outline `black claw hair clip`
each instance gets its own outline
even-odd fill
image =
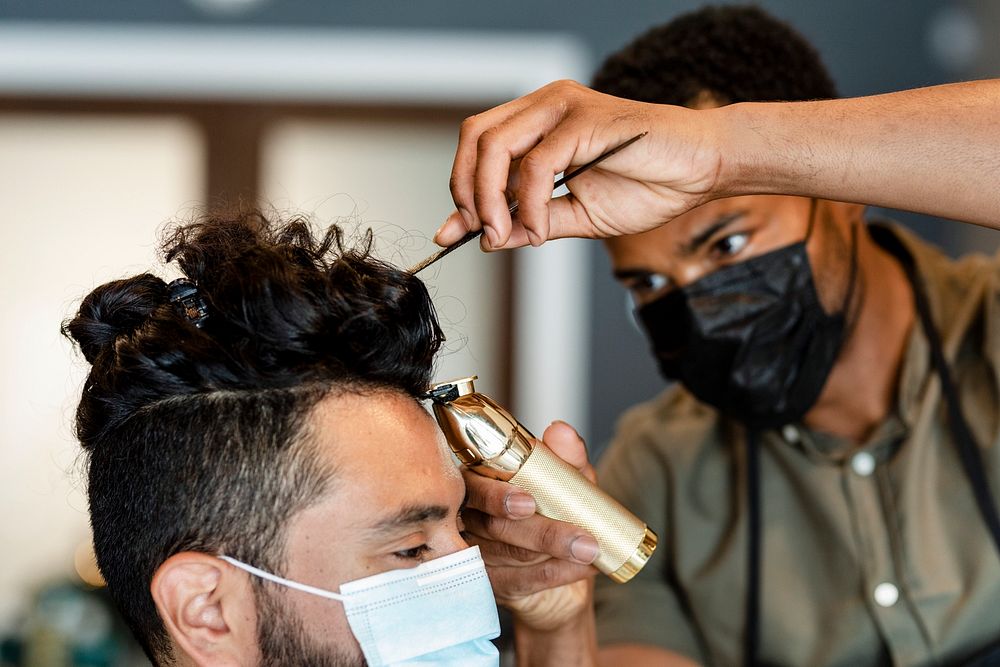
[[[430,400],[436,403],[448,403],[458,398],[459,394],[458,387],[454,384],[446,384],[435,387],[420,396],[422,400]]]
[[[197,328],[201,328],[208,317],[207,305],[194,284],[185,278],[180,278],[168,283],[169,299],[179,313],[183,315]]]

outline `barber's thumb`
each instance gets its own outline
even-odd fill
[[[572,194],[553,198],[548,205],[549,220],[547,240],[566,238],[594,238],[607,235],[604,233],[599,233],[583,203]]]
[[[442,225],[436,232],[433,240],[436,244],[446,247],[455,243],[461,239],[470,230],[471,226],[468,220],[468,214],[463,215],[462,211],[456,210],[451,213]]]
[[[545,430],[542,438],[546,445],[558,456],[571,465],[581,470],[588,467],[589,463],[585,444],[583,439],[573,427],[564,421],[558,420],[553,422]]]

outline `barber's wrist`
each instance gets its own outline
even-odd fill
[[[809,126],[810,102],[790,103],[738,103],[711,110],[717,124],[719,140],[723,153],[717,197],[725,197],[755,194],[812,194],[814,180],[822,155],[816,154],[817,142],[822,138],[814,135],[819,128]]]
[[[529,624],[515,617],[514,632],[518,667],[548,667],[552,665],[578,665],[582,667],[590,667],[597,664],[597,656],[596,627],[592,602],[555,627],[540,628]]]
[[[706,125],[712,128],[710,134],[720,154],[718,178],[711,194],[712,199],[749,194],[759,187],[760,171],[756,163],[760,156],[755,156],[747,123],[752,122],[751,117],[743,105],[733,104],[722,107],[704,110],[700,112]]]
[[[728,111],[729,107],[713,109],[692,109],[669,105],[649,105],[653,110],[647,119],[652,133],[663,151],[663,164],[667,171],[683,179],[677,183],[666,181],[667,186],[680,186],[678,191],[693,196],[692,206],[698,206],[712,200],[735,195],[734,189],[741,185],[744,177],[740,169],[745,161],[734,152],[738,136],[735,131],[737,123]],[[681,172],[675,171],[680,166]]]
[[[570,627],[579,624],[580,620],[593,613],[593,578],[589,578],[546,590],[522,598],[501,600],[502,605],[510,610],[518,626],[540,632],[554,631],[564,626]]]
[[[705,111],[711,118],[721,153],[720,172],[713,198],[781,192],[786,192],[788,175],[784,172],[793,157],[783,154],[787,147],[776,141],[775,128],[780,122],[780,104],[739,103]]]

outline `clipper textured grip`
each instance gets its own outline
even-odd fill
[[[552,453],[543,443],[536,441],[534,448],[521,468],[508,482],[529,492],[535,499],[538,513],[550,518],[574,524],[586,530],[596,538],[601,552],[594,564],[602,573],[612,575],[634,556],[646,537],[647,526],[628,510],[589,481],[577,470]],[[622,578],[612,577],[622,581],[627,580],[634,572]]]

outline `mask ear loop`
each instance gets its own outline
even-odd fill
[[[852,224],[851,229],[851,265],[849,277],[849,286],[841,310],[846,317],[854,294],[857,282],[858,257],[857,238],[857,224]]]
[[[815,222],[815,215],[817,207],[818,207],[816,198],[811,198],[810,203],[808,223],[806,236],[803,242],[807,243],[811,237]]]
[[[841,307],[841,311],[846,316],[849,307],[853,297],[857,281],[858,256],[857,249],[857,226],[852,224],[851,229],[851,261],[848,290]],[[816,198],[811,198],[809,220],[807,230],[807,234],[803,242],[807,243],[811,236],[815,225],[816,211],[818,207],[818,203]]]
[[[249,565],[224,555],[220,555],[218,558],[234,566],[262,579],[303,592],[338,601],[344,601],[347,596],[286,579]]]

